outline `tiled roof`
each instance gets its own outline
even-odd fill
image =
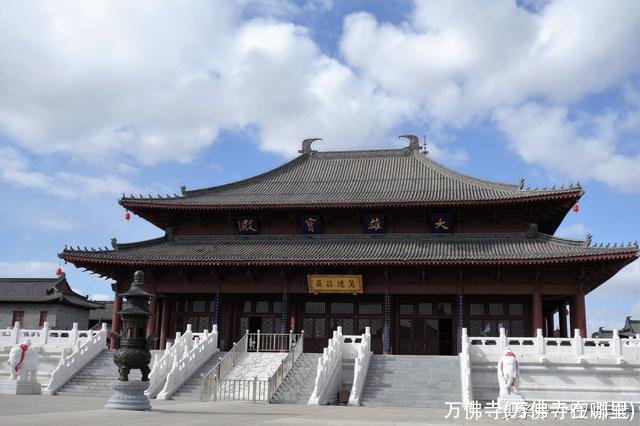
[[[250,208],[269,206],[377,205],[398,204],[416,205],[447,204],[500,201],[506,202],[540,198],[569,198],[578,199],[582,194],[582,189],[578,186],[556,189],[522,189],[520,184],[505,184],[475,178],[456,172],[437,163],[413,146],[401,149],[321,152],[310,151],[279,167],[254,177],[227,184],[204,189],[183,191],[181,195],[162,197],[129,196],[121,198],[120,203],[127,208],[144,207],[170,208],[174,207],[197,208],[201,207]]]
[[[102,307],[101,304],[87,300],[87,297],[75,293],[71,288],[64,276],[57,278],[0,278],[0,302],[19,303],[58,303],[76,306],[88,309],[96,309]]]
[[[241,235],[227,236],[175,236],[128,244],[118,244],[117,249],[102,251],[65,249],[59,256],[73,263],[89,264],[98,263],[140,265],[172,265],[176,264],[209,265],[332,264],[405,264],[409,263],[428,264],[449,264],[468,263],[475,264],[534,263],[559,262],[571,259],[584,260],[596,257],[623,257],[634,258],[638,256],[638,245],[611,248],[590,246],[587,241],[567,240],[536,232],[532,233],[490,234],[405,234],[370,235],[248,236]]]

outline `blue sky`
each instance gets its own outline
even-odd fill
[[[52,276],[58,264],[57,253],[66,245],[108,246],[111,236],[127,242],[161,235],[161,231],[134,216],[128,223],[116,201],[122,193],[177,193],[181,184],[194,188],[227,182],[268,170],[292,158],[305,137],[323,137],[317,149],[379,148],[403,145],[396,137],[404,133],[427,134],[429,155],[452,168],[485,178],[516,183],[523,176],[528,187],[581,183],[586,191],[577,214],[569,213],[558,234],[580,239],[591,233],[596,242],[626,242],[640,239],[640,162],[639,5],[632,1],[388,1],[276,0],[135,2],[98,0],[91,2],[5,2],[0,19],[0,168],[1,214],[0,276]],[[601,325],[620,327],[625,313],[640,317],[640,265],[637,261],[587,297],[589,330]],[[109,283],[63,264],[73,288],[98,298],[109,297]]]

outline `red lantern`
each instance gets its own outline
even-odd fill
[[[128,211],[126,211],[124,216],[125,218],[125,220],[129,221],[131,217],[130,212]]]
[[[63,275],[63,271],[61,267],[58,267],[56,270],[56,275],[57,277],[61,277]]]
[[[576,213],[579,212],[579,207],[578,203],[575,203],[572,208],[572,211]]]

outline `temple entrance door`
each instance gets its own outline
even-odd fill
[[[252,333],[257,333],[258,330],[261,330],[262,326],[262,318],[260,317],[249,317],[249,322],[248,320],[249,328],[249,332]]]
[[[327,334],[326,319],[323,317],[303,317],[302,328],[305,334],[303,352],[322,352],[327,345],[328,339]]]
[[[451,355],[453,350],[453,321],[451,313],[452,303],[448,297],[425,297],[399,300],[396,306],[396,311],[398,319],[396,323],[397,341],[397,348],[396,353],[401,354],[430,355]]]
[[[417,355],[436,354],[440,354],[440,344],[439,319],[400,319],[400,354],[413,354]]]

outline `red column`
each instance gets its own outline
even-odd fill
[[[585,305],[584,294],[580,293],[574,296],[575,311],[576,321],[576,328],[580,330],[581,337],[587,337],[586,332],[586,316]]]
[[[112,325],[111,329],[112,333],[120,333],[120,317],[118,313],[121,309],[122,303],[122,297],[116,290],[113,308],[112,321]],[[112,350],[118,348],[116,342],[119,340],[117,336],[111,336],[110,347]]]
[[[161,319],[160,334],[160,338],[159,349],[164,350],[166,345],[166,341],[168,321],[167,301],[166,297],[161,300],[162,305],[161,310],[162,317]]]
[[[534,290],[532,297],[532,328],[531,335],[536,337],[536,329],[543,329],[543,317],[542,306],[541,295],[539,290]]]
[[[154,335],[156,331],[155,325],[156,323],[155,319],[158,310],[157,305],[157,297],[152,297],[150,300],[149,310],[152,316],[150,318],[147,324],[146,336],[148,337]]]

